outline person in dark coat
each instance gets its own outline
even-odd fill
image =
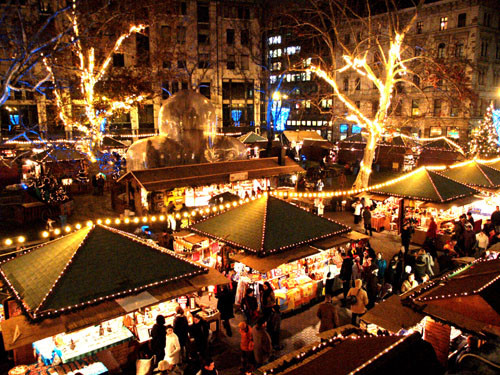
[[[283,349],[280,345],[281,316],[280,309],[278,305],[274,305],[272,309],[271,314],[268,320],[267,330],[271,338],[273,349],[278,350]]]
[[[265,281],[262,286],[263,288],[261,295],[261,308],[263,316],[267,319],[268,319],[271,314],[272,309],[276,302],[275,294],[271,285],[269,282]]]
[[[221,286],[221,290],[217,293],[216,298],[218,299],[217,308],[220,312],[221,320],[224,327],[226,331],[227,336],[232,337],[232,331],[230,323],[230,319],[234,317],[233,307],[234,303],[234,294],[228,289],[226,285]]]
[[[157,364],[164,359],[165,355],[166,338],[166,334],[165,319],[163,315],[158,315],[156,318],[156,322],[153,327],[151,331],[151,339],[150,344],[153,355],[155,355],[155,364]]]
[[[181,348],[181,359],[184,361],[188,356],[187,349],[189,341],[189,326],[188,321],[181,306],[177,306],[176,310],[176,314],[174,318],[173,324],[173,328],[174,332],[178,337]]]
[[[254,295],[254,291],[252,288],[248,288],[241,302],[241,307],[246,317],[246,321],[249,325],[253,325],[257,317],[258,313],[258,304],[257,299]]]
[[[402,227],[401,230],[401,242],[406,254],[408,254],[411,240],[411,237],[413,233],[413,228],[411,218],[408,216],[406,216],[403,221]]]
[[[370,207],[366,206],[363,211],[363,218],[365,233],[366,234],[368,234],[368,231],[371,237],[373,233],[372,230],[371,221],[372,215],[370,211]]]
[[[208,349],[209,328],[209,324],[203,319],[198,315],[194,314],[193,317],[193,323],[190,327],[189,331],[190,335],[194,340],[195,350],[200,357],[205,357],[207,353]]]
[[[346,257],[344,257],[341,267],[340,273],[340,277],[343,283],[343,290],[344,298],[346,298],[348,292],[351,286],[351,281],[353,264],[353,260],[350,253],[348,253]]]
[[[491,218],[491,224],[494,228],[496,233],[500,233],[500,206],[496,206],[496,208],[494,212],[492,213]]]
[[[332,304],[332,294],[325,294],[325,300],[319,307],[317,312],[317,316],[320,321],[319,333],[323,332],[340,326],[337,307]]]

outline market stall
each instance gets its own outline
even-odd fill
[[[296,174],[304,171],[298,164],[288,158],[284,158],[280,161],[277,157],[266,158],[208,163],[176,166],[134,171],[129,172],[116,181],[121,186],[117,193],[124,194],[124,206],[142,216],[146,209],[149,213],[164,212],[169,202],[172,191],[182,189],[181,200],[189,207],[205,206],[213,196],[229,191],[244,197],[249,197],[269,188],[277,186],[279,176]]]
[[[419,150],[419,154],[417,160],[417,166],[449,165],[466,160],[465,154],[462,148],[456,143],[445,137],[440,137],[435,140],[427,141]]]
[[[322,284],[324,277],[324,266],[332,259],[341,265],[340,250],[354,241],[343,235],[351,229],[336,222],[313,214],[280,199],[265,195],[247,203],[195,223],[189,229],[204,236],[228,245],[234,249],[234,254],[230,254],[230,258],[237,262],[235,266],[237,284],[236,303],[240,302],[247,287],[253,287],[259,294],[259,285],[266,280],[270,282],[283,312],[292,310],[310,302],[322,292]],[[326,248],[314,247],[315,242],[329,238],[342,238],[337,244]]]
[[[367,332],[358,328],[352,328],[347,326],[336,329],[333,335],[318,342],[298,349],[258,369],[257,374],[262,375],[291,375],[314,374],[318,375],[329,374],[341,375],[362,374],[393,374],[398,373],[415,374],[419,373],[436,374],[436,357],[431,348],[421,337],[418,333],[407,335],[390,335],[383,332],[379,334]]]
[[[193,294],[208,286],[228,283],[227,279],[216,271],[184,259],[175,253],[118,230],[99,225],[86,228],[29,250],[0,264],[0,272],[13,297],[7,304],[7,319],[1,323],[3,338],[6,350],[13,350],[16,364],[29,364],[37,361],[48,366],[53,365],[57,354],[62,363],[72,363],[76,361],[99,358],[107,367],[126,364],[131,354],[136,352],[141,343],[149,340],[149,330],[158,314],[165,314],[167,320],[172,318],[176,306],[183,305],[191,312],[198,311],[210,321],[216,321],[220,318],[218,312],[203,306]]]
[[[411,214],[414,220],[415,233],[412,237],[412,243],[423,244],[430,219],[433,215],[438,225],[438,235],[441,245],[447,240],[442,236],[451,233],[453,226],[452,222],[461,214],[466,212],[468,205],[481,199],[477,196],[479,192],[475,189],[442,175],[436,171],[425,168],[420,168],[396,179],[370,189],[370,193],[378,197],[386,197],[386,201],[377,204],[377,208],[372,213],[372,220],[380,221],[386,227],[400,228],[400,223],[404,214]]]
[[[438,172],[449,178],[472,187],[482,190],[485,190],[494,192],[500,189],[500,171],[486,164],[481,163],[474,160],[449,166],[448,168]]]
[[[422,334],[425,340],[432,344],[441,363],[446,366],[449,355],[456,349],[456,343],[467,334],[472,334],[482,338],[494,336],[500,336],[500,312],[498,304],[498,293],[500,285],[500,260],[488,260],[480,259],[462,266],[413,289],[402,296],[392,296],[363,315],[362,320],[370,330],[370,325],[396,333],[409,330],[418,331]]]

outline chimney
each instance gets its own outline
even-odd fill
[[[285,166],[286,158],[287,157],[286,154],[285,148],[281,147],[278,154],[278,164],[281,166]]]

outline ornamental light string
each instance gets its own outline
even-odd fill
[[[143,31],[146,27],[145,25],[131,25],[127,32],[119,36],[111,50],[107,52],[104,60],[100,65],[96,62],[95,53],[95,47],[90,47],[87,52],[82,45],[78,19],[76,13],[76,2],[73,0],[72,13],[68,17],[71,21],[73,30],[72,49],[79,61],[79,67],[78,72],[80,89],[82,94],[86,120],[85,122],[72,120],[68,103],[68,93],[61,93],[58,87],[54,89],[59,117],[66,127],[75,129],[85,134],[86,140],[83,146],[83,152],[87,154],[92,162],[96,162],[96,150],[101,146],[103,139],[103,133],[101,129],[101,123],[118,111],[130,111],[134,104],[143,100],[142,95],[126,97],[123,101],[114,101],[104,96],[99,96],[95,91],[96,86],[106,74],[113,56],[120,48],[125,40],[133,34]],[[47,70],[55,81],[56,76],[49,62],[45,57],[43,61]],[[99,110],[95,107],[98,101],[106,105],[103,110]]]

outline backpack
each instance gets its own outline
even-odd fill
[[[351,306],[357,303],[357,296],[359,292],[359,289],[357,293],[355,294],[357,295],[350,295],[346,297],[346,305]]]

